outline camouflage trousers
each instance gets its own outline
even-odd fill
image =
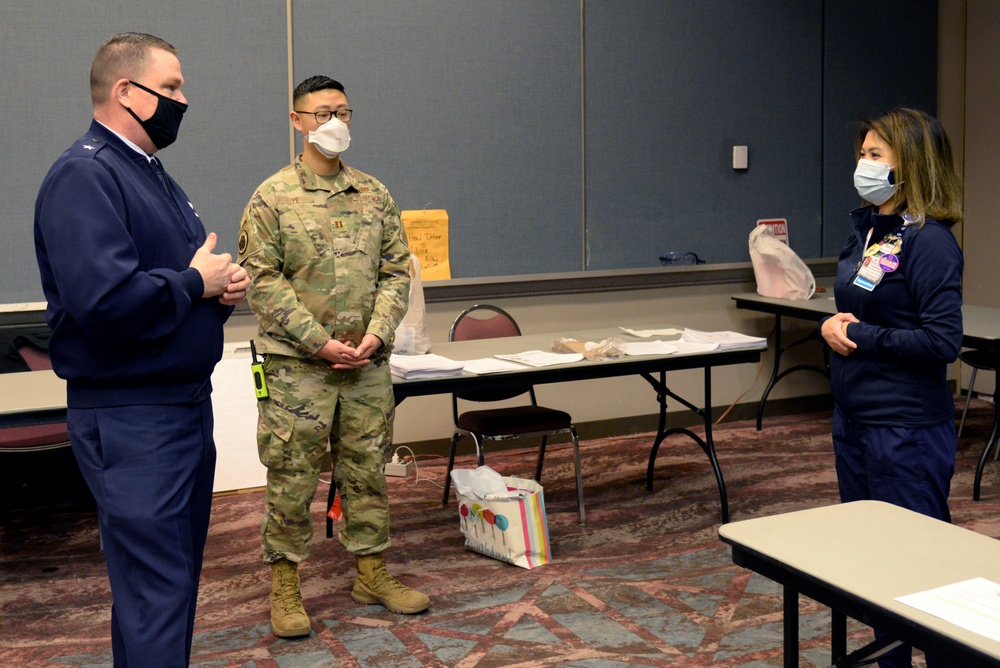
[[[383,467],[391,449],[394,401],[388,364],[370,364],[356,370],[331,370],[329,363],[269,354],[263,364],[270,397],[258,403],[259,416],[257,433],[260,461],[268,468],[262,536],[263,559],[269,564],[283,558],[296,563],[307,558],[313,531],[309,508],[315,496],[323,458],[329,446],[334,471],[333,480],[340,492],[344,523],[338,538],[349,552],[360,555],[377,554],[390,545],[387,488]]]

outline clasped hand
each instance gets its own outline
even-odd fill
[[[821,328],[822,337],[832,350],[836,353],[846,356],[853,352],[857,347],[856,343],[850,340],[847,336],[847,328],[848,324],[861,322],[852,313],[837,313],[825,321]]]
[[[365,334],[360,344],[356,347],[351,344],[331,339],[318,351],[318,356],[332,363],[332,368],[340,370],[359,368],[370,363],[370,357],[383,345],[383,341],[377,336],[373,334]]]
[[[218,296],[221,304],[228,306],[234,306],[238,304],[244,299],[249,283],[247,272],[237,264],[233,263],[230,253],[213,254],[217,241],[217,234],[209,233],[204,244],[196,251],[189,266],[196,269],[202,277],[204,284],[203,298]]]

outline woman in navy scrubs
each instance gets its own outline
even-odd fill
[[[851,213],[852,231],[840,255],[834,293],[838,312],[820,323],[821,334],[834,353],[831,360],[831,386],[835,402],[833,439],[841,501],[880,500],[949,522],[948,498],[956,454],[953,393],[946,379],[947,366],[957,358],[962,343],[962,252],[950,228],[962,220],[962,192],[947,134],[936,119],[918,110],[898,108],[862,122],[856,140],[858,162],[853,180],[865,204]],[[903,645],[879,658],[880,668],[911,667],[910,648]],[[951,665],[928,656],[927,665],[932,668]]]

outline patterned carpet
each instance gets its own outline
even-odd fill
[[[728,549],[718,540],[719,502],[712,471],[700,449],[680,435],[669,439],[658,456],[654,492],[646,493],[644,481],[650,434],[582,443],[588,523],[578,525],[571,460],[566,444],[550,445],[543,481],[554,562],[530,571],[465,550],[456,507],[441,508],[439,486],[445,468],[441,459],[420,459],[417,478],[390,478],[394,546],[386,555],[393,574],[432,597],[432,609],[418,616],[397,616],[377,606],[358,606],[349,597],[354,565],[337,541],[324,539],[323,499],[313,505],[316,533],[312,557],[301,566],[305,603],[313,619],[313,635],[293,642],[272,637],[268,624],[269,572],[259,559],[260,490],[216,497],[206,557],[192,660],[192,666],[262,668],[567,666],[592,668],[620,666],[728,666],[750,668],[781,665],[781,596],[776,584],[732,565]],[[109,631],[110,598],[93,514],[77,504],[61,503],[14,510],[10,526],[0,530],[0,667],[73,666],[92,668],[111,666]],[[766,419],[762,433],[750,421],[724,424],[714,433],[729,492],[733,520],[837,503],[828,413]],[[956,523],[1000,538],[1000,463],[987,466],[981,503],[971,502],[972,477],[992,415],[991,405],[974,401],[961,443],[951,505]],[[828,611],[802,598],[802,666],[828,666]],[[487,463],[505,475],[531,476],[534,449],[488,454]],[[871,636],[868,629],[851,622],[849,645],[857,648]]]

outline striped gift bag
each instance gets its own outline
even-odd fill
[[[552,561],[542,485],[532,480],[509,477],[503,477],[508,490],[519,493],[516,497],[504,500],[479,498],[457,494],[460,525],[467,549],[529,570]]]

